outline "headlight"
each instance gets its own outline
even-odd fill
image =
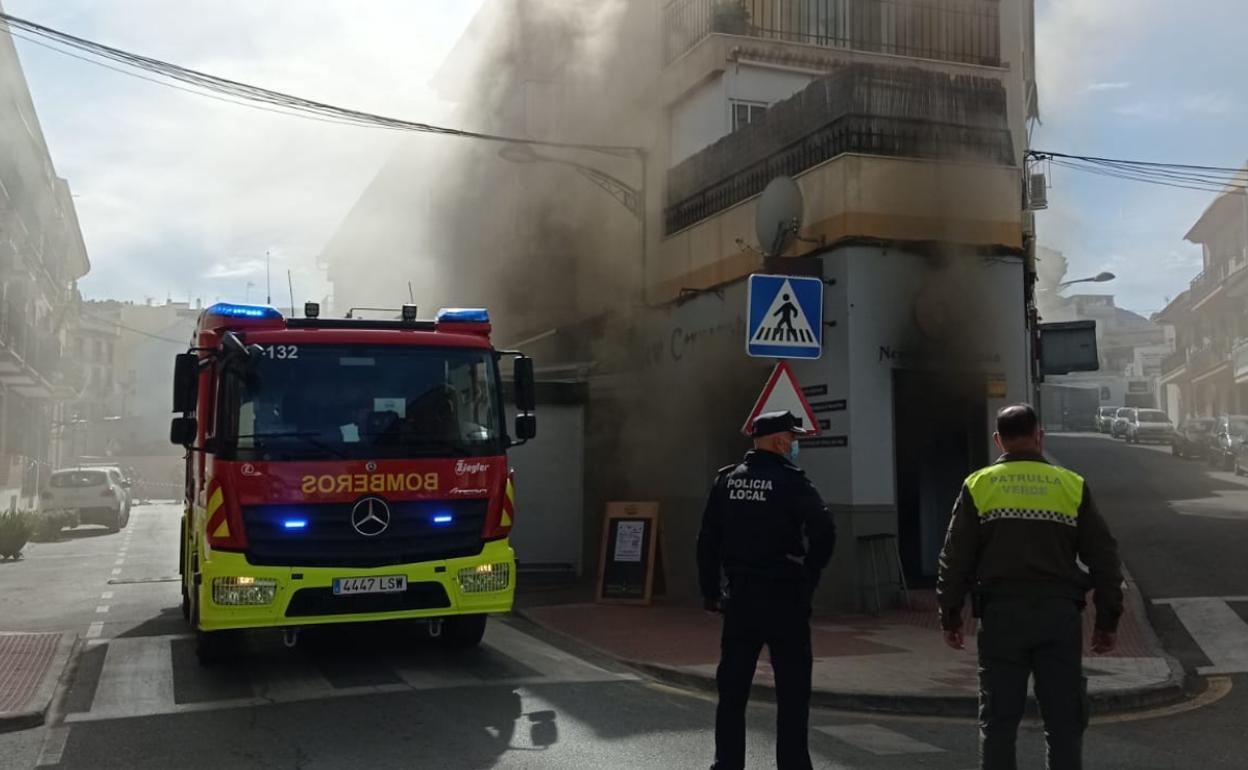
[[[458,573],[458,581],[462,593],[479,593],[505,590],[509,585],[510,565],[505,563],[499,564],[485,564],[474,567],[461,569]]]
[[[214,578],[212,584],[214,604],[229,606],[250,605],[270,605],[275,599],[277,580],[272,578],[230,577]]]

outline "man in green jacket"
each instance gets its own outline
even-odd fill
[[[1082,611],[1088,589],[1093,588],[1096,617],[1091,650],[1107,654],[1116,646],[1116,628],[1123,608],[1122,575],[1117,545],[1081,476],[1044,460],[1042,431],[1034,408],[1023,403],[999,410],[994,441],[1003,453],[997,462],[968,476],[958,496],[941,555],[937,590],[945,642],[954,649],[964,649],[963,610],[968,595],[981,622],[978,643],[980,692],[979,721],[982,770],[1016,770],[1016,732],[1024,712],[1029,677],[1035,676],[1035,692],[1044,719],[1048,770],[1079,770],[1082,765],[1082,736],[1088,721],[1086,681],[1082,673]]]

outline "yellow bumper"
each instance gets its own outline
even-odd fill
[[[371,568],[335,567],[331,568],[267,567],[250,565],[244,554],[217,551],[201,556],[201,580],[197,590],[201,630],[205,631],[331,624],[508,612],[513,606],[516,571],[514,553],[507,540],[487,542],[481,553],[471,557]],[[338,597],[332,595],[333,579],[405,575],[410,593],[415,585],[427,592],[438,593],[430,584],[440,585],[446,597],[437,607],[322,615],[326,608],[332,610]],[[214,601],[214,579],[238,577],[254,578],[256,582],[275,581],[276,586],[272,602],[261,605],[221,605]],[[459,577],[462,570],[474,570],[485,565],[507,565],[507,586],[497,590],[470,592],[464,590]],[[295,600],[296,593],[305,590],[313,592]]]

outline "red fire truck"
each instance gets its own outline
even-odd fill
[[[185,512],[182,521],[181,560],[183,612],[195,632],[197,653],[203,663],[221,657],[231,633],[242,629],[281,628],[292,646],[299,628],[313,624],[426,619],[431,634],[450,646],[471,647],[482,639],[488,614],[509,611],[514,597],[515,561],[508,539],[513,521],[513,485],[505,451],[536,435],[533,361],[516,352],[494,350],[486,310],[446,308],[431,321],[417,319],[415,306],[403,306],[398,320],[322,319],[316,304],[305,305],[303,318],[285,317],[273,307],[219,303],[203,311],[191,351],[176,357],[171,441],[187,448]],[[514,437],[506,429],[500,359],[513,358]]]

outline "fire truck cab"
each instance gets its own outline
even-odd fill
[[[404,306],[397,320],[321,319],[318,306],[308,303],[303,318],[288,318],[273,307],[219,303],[203,311],[190,351],[176,357],[171,441],[188,449],[180,558],[183,613],[195,632],[199,660],[210,663],[229,649],[229,635],[243,629],[283,629],[292,644],[298,629],[307,625],[420,619],[449,646],[473,646],[482,639],[488,614],[510,611],[515,587],[515,559],[508,538],[514,519],[514,487],[505,452],[536,435],[533,361],[516,352],[493,349],[488,312],[476,309],[444,309],[432,320],[417,320],[415,306]],[[511,358],[516,417],[510,433],[506,425],[500,363]]]

